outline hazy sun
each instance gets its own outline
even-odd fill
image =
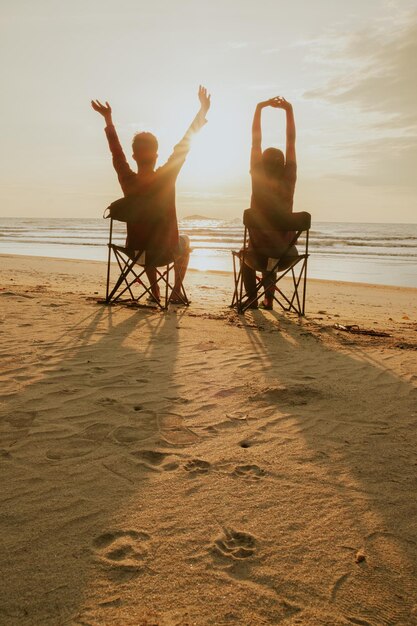
[[[193,137],[190,153],[187,158],[187,162],[182,175],[186,182],[200,185],[202,190],[222,187],[226,183],[231,183],[237,176],[248,173],[249,151],[249,141],[247,136],[242,132],[242,128],[232,119],[227,114],[220,111],[214,112],[210,110],[207,115],[208,121],[198,134]]]

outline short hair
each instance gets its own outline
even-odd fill
[[[132,147],[133,153],[137,152],[141,145],[146,147],[152,150],[157,154],[158,146],[158,142],[156,137],[152,133],[148,132],[141,132],[134,135],[132,143]]]

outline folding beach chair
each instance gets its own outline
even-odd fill
[[[162,243],[166,240],[167,222],[154,206],[147,207],[146,198],[129,197],[120,199],[114,202],[106,209],[103,217],[110,219],[108,250],[108,259],[105,304],[120,302],[136,303],[148,296],[148,303],[143,306],[157,307],[162,310],[167,310],[174,293],[174,288],[170,278],[174,269],[174,259],[172,251],[168,250]],[[113,232],[113,224],[114,220],[126,223],[129,228],[133,223],[136,227],[129,232],[128,241],[129,247],[118,245],[112,242]],[[156,279],[152,285],[144,282],[147,267],[154,267],[156,271]],[[180,292],[175,291],[175,297],[181,301],[186,307],[190,304],[183,285]],[[152,288],[158,283],[162,283],[161,300],[156,300],[152,294]],[[111,263],[113,256],[117,262],[119,272],[115,281],[112,281]]]
[[[239,251],[232,251],[234,271],[234,291],[231,307],[235,307],[239,313],[243,313],[264,297],[272,286],[274,299],[284,311],[292,311],[303,317],[305,311],[305,307],[309,234],[311,223],[311,215],[306,212],[293,213],[286,215],[275,215],[266,217],[254,209],[246,209],[243,217],[244,229],[244,237],[243,248]],[[243,268],[245,263],[254,270],[263,273],[265,277],[256,277],[255,293],[246,294],[243,281]],[[289,231],[294,234],[288,244],[282,244],[282,231]],[[284,277],[291,277],[290,288],[282,282]],[[259,247],[259,241],[262,241],[264,247]],[[303,241],[299,241],[304,232]],[[296,242],[300,250],[295,248]]]

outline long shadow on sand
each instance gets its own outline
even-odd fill
[[[178,351],[177,323],[180,315],[101,307],[90,312],[95,305],[82,305],[89,315],[75,324],[66,326],[65,333],[48,343],[38,340],[38,376],[35,382],[27,381],[19,392],[3,396],[0,442],[1,489],[2,592],[0,602],[0,621],[1,625],[83,623],[79,613],[91,571],[91,563],[100,568],[104,579],[121,582],[136,576],[145,568],[149,535],[139,529],[131,529],[123,523],[125,505],[134,499],[134,507],[146,507],[146,492],[155,474],[177,468],[178,448],[192,439],[193,433],[185,428],[180,413],[171,408],[178,400],[172,379]],[[150,390],[157,385],[158,397]]]
[[[277,521],[290,510],[294,522],[285,532],[313,539],[313,545],[298,545],[293,552],[312,564],[317,578],[304,588],[300,580],[291,589],[292,599],[301,599],[300,605],[319,606],[325,615],[328,611],[328,621],[313,623],[370,624],[384,625],[417,623],[417,529],[415,500],[417,432],[415,427],[417,390],[409,381],[389,371],[389,349],[383,360],[374,358],[371,347],[352,341],[350,345],[333,337],[328,338],[314,329],[313,324],[272,312],[254,311],[241,322],[254,352],[266,366],[261,373],[263,382],[249,397],[250,410],[270,411],[270,418],[248,438],[247,446],[254,444],[266,434],[275,437],[275,447],[270,450],[277,455],[282,468],[281,480],[274,483]],[[298,578],[295,567],[293,581]]]
[[[182,418],[183,393],[196,393],[195,376],[204,396],[221,398],[213,409],[213,419],[224,421],[225,403],[241,402],[250,415],[248,426],[236,421],[229,430],[215,429],[205,441],[214,448],[226,431],[246,446],[225,450],[232,466],[245,454],[245,468],[263,464],[257,449],[263,451],[265,490],[255,491],[257,483],[210,472],[201,487],[211,512],[221,509],[227,523],[244,529],[243,512],[253,525],[250,530],[266,536],[272,524],[274,541],[264,551],[265,561],[254,562],[245,578],[231,578],[225,569],[223,583],[235,585],[230,593],[254,599],[252,624],[266,624],[269,616],[287,614],[282,623],[378,626],[414,624],[417,601],[415,473],[417,434],[415,427],[415,387],[359,346],[343,346],[323,339],[307,324],[273,313],[254,312],[241,319],[242,328],[232,328],[223,347],[221,368],[215,350],[207,353],[205,366],[193,362],[189,383],[179,386],[186,350],[181,347],[178,331],[180,315],[84,306],[89,316],[65,327],[65,333],[49,344],[40,343],[33,362],[40,363],[38,380],[26,382],[20,392],[5,396],[0,425],[1,527],[3,584],[0,602],[0,624],[15,625],[97,624],[88,617],[89,585],[94,580],[95,596],[117,612],[120,599],[114,589],[145,573],[154,576],[150,557],[150,529],[132,525],[133,511],[155,507],[154,520],[159,514],[164,486],[154,491],[156,481],[180,465],[182,450],[197,438]],[[191,596],[213,580],[211,557],[197,557],[192,568],[182,568]],[[197,604],[202,623],[215,623],[218,600],[214,595]],[[219,343],[225,339],[225,319],[219,323],[207,319],[200,327]],[[184,512],[175,509],[173,523],[175,529]],[[207,419],[203,409],[198,408],[200,425]],[[222,382],[220,397],[211,377]],[[235,384],[239,392],[225,394]],[[222,506],[228,496],[231,507]],[[214,533],[211,520],[206,529]]]

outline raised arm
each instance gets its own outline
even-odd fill
[[[294,116],[292,105],[285,100],[286,108],[285,106],[286,116],[286,163],[296,163],[296,151],[295,147],[296,137],[296,132]]]
[[[92,108],[104,118],[105,124],[105,131],[113,161],[113,165],[117,173],[120,182],[122,186],[126,178],[132,174],[133,172],[128,164],[115,129],[112,118],[112,109],[107,101],[104,106],[99,100],[91,101]]]
[[[295,123],[292,105],[283,97],[280,96],[272,99],[271,105],[275,108],[280,108],[286,111],[286,163],[292,163],[296,164],[296,151],[295,149],[296,133]]]
[[[252,136],[251,159],[251,170],[257,163],[261,161],[262,155],[262,141],[261,120],[261,116],[262,108],[264,108],[264,103],[258,103],[256,107],[253,119],[252,128]]]
[[[198,92],[198,96],[200,103],[200,108],[194,119],[181,140],[174,148],[173,152],[164,167],[169,171],[177,175],[181,168],[190,149],[190,144],[192,136],[202,128],[207,123],[206,116],[211,104],[211,95],[207,93],[207,89],[200,85]]]
[[[269,100],[263,101],[257,104],[254,115],[253,119],[252,128],[252,137],[251,160],[251,170],[255,166],[261,161],[262,155],[262,140],[261,119],[261,115],[262,109],[269,106],[273,106],[274,98]]]
[[[184,136],[182,141],[191,139],[192,135],[200,130],[207,122],[206,115],[210,107],[211,103],[211,95],[207,93],[207,89],[200,85],[198,92],[198,97],[200,104],[200,108],[198,112]]]

